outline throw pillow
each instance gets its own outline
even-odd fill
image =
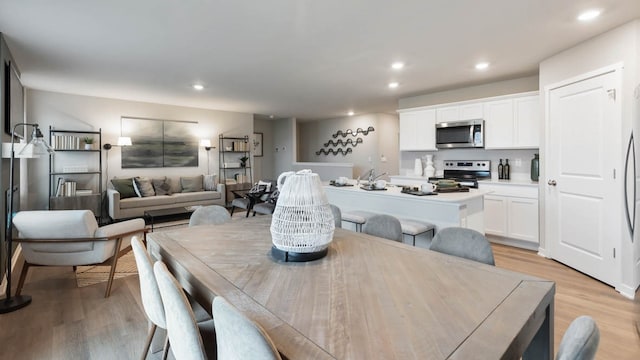
[[[134,177],[134,188],[139,197],[144,197],[155,196],[155,192],[150,179],[145,177]]]
[[[155,191],[156,195],[171,195],[172,193],[171,187],[170,180],[165,177],[164,178],[158,179],[152,179],[152,184]]]
[[[217,189],[216,175],[214,174],[212,175],[204,175],[203,184],[205,192],[206,191],[216,191]]]
[[[120,193],[120,198],[123,199],[132,197],[136,197],[138,196],[135,191],[133,184],[133,178],[123,178],[121,179],[112,179],[111,182],[115,190]]]
[[[183,193],[190,192],[198,192],[204,190],[203,185],[203,175],[191,177],[180,177],[180,182]]]

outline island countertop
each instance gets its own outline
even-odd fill
[[[477,198],[481,198],[490,191],[479,189],[470,189],[469,192],[460,192],[438,193],[435,195],[428,195],[420,196],[403,193],[401,191],[401,187],[391,185],[387,186],[386,190],[363,190],[359,185],[347,186],[340,186],[326,185],[324,189],[330,189],[330,191],[354,192],[363,193],[373,196],[394,197],[402,199],[435,202],[462,203]]]
[[[324,189],[330,203],[339,207],[342,211],[363,210],[375,213],[386,214],[401,218],[418,220],[430,222],[436,226],[436,230],[446,227],[466,227],[484,233],[484,195],[491,191],[479,189],[472,189],[468,192],[439,193],[435,195],[420,196],[402,193],[400,187],[388,186],[386,190],[364,190],[357,185],[349,186],[334,186],[326,184]],[[350,226],[346,222],[342,226]]]

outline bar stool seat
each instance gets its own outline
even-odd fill
[[[403,234],[408,235],[413,237],[413,246],[415,246],[415,240],[417,236],[430,231],[432,238],[435,234],[435,225],[429,222],[410,219],[399,219],[401,224]]]
[[[366,223],[369,218],[376,215],[375,213],[367,211],[359,210],[353,210],[347,211],[342,212],[342,221],[350,222],[355,224],[357,233],[362,231],[362,225]]]

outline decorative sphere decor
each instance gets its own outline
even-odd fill
[[[328,246],[332,240],[336,224],[319,176],[307,169],[296,172],[284,172],[278,178],[278,188],[280,192],[273,215],[270,229],[273,243],[272,256],[278,260],[293,262],[311,261],[324,257],[328,251]]]

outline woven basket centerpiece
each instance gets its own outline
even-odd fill
[[[286,261],[309,261],[321,258],[327,254],[329,245],[333,238],[335,225],[330,207],[319,176],[309,170],[303,170],[296,172],[284,172],[278,178],[278,187],[280,192],[273,215],[270,229],[273,243],[272,255],[275,259]]]

